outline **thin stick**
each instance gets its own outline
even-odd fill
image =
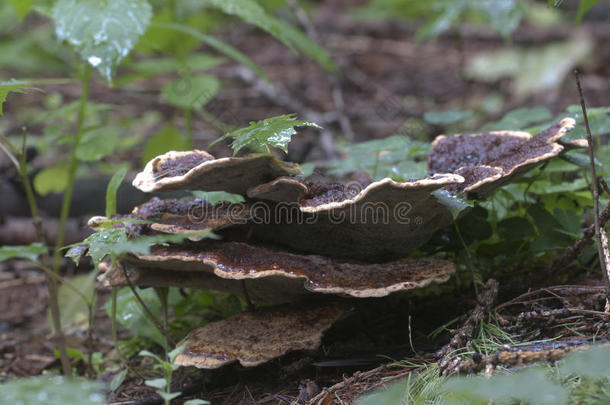
[[[470,252],[461,234],[459,227],[455,221],[454,223],[455,229],[461,243],[466,253],[467,257],[468,266],[470,271],[473,285],[476,297],[479,299],[479,292],[476,280],[475,272],[472,257]]]
[[[169,334],[158,321],[144,302],[138,293],[129,276],[125,268],[123,268],[123,272],[126,279],[129,287],[136,298],[144,310],[148,317],[153,323],[156,327],[170,343],[174,346],[176,346],[176,342],[173,340]]]
[[[606,287],[606,302],[610,297],[610,282],[607,270],[607,265],[602,246],[600,227],[599,208],[599,196],[598,181],[596,173],[594,149],[594,145],[589,124],[584,97],[579,77],[579,73],[578,70],[574,70],[574,75],[579,95],[585,125],[588,144],[588,152],[590,163],[592,178],[592,188],[594,208],[594,223],[597,246],[601,270]]]

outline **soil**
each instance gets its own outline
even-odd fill
[[[338,82],[343,96],[344,114],[350,123],[351,133],[337,119],[320,122],[332,135],[342,132],[349,141],[364,141],[397,133],[432,106],[434,110],[477,108],[489,94],[501,94],[506,103],[486,119],[494,120],[515,107],[544,105],[556,114],[577,101],[574,82],[568,77],[559,88],[523,99],[512,94],[508,81],[486,84],[465,80],[461,73],[465,62],[479,52],[504,47],[504,40],[484,29],[465,29],[459,37],[453,30],[433,41],[416,42],[414,25],[391,23],[363,23],[350,19],[346,10],[354,1],[319,2],[312,21],[321,40],[343,73]],[[187,393],[179,401],[196,397],[227,405],[312,403],[328,405],[350,402],[362,393],[385,384],[409,372],[392,361],[407,360],[420,364],[437,360],[434,354],[453,337],[450,330],[431,338],[429,333],[457,318],[458,326],[477,303],[471,289],[453,285],[430,291],[428,295],[399,294],[383,299],[348,300],[353,307],[351,315],[328,331],[319,350],[293,353],[250,370],[234,364],[215,370],[178,369],[174,377],[175,389]],[[251,121],[295,111],[305,120],[337,113],[333,78],[312,61],[290,52],[278,41],[245,24],[236,24],[222,38],[248,55],[279,87],[275,96],[261,90],[261,81],[235,64],[213,70],[223,81],[223,90],[207,108],[218,120],[240,127]],[[610,340],[609,317],[604,314],[603,289],[595,273],[587,277],[580,268],[568,268],[549,275],[538,262],[527,268],[497,270],[501,289],[494,310],[503,328],[527,341],[556,337],[554,344]],[[27,263],[8,261],[0,263],[0,379],[60,371],[47,320],[48,296],[43,275]],[[597,51],[590,63],[581,67],[583,87],[590,105],[607,105],[610,86],[610,33],[607,22],[585,21],[581,28],[593,37]],[[111,91],[100,81],[92,86],[91,99],[121,105],[121,113],[132,117],[154,108],[178,126],[185,126],[180,117],[154,97],[165,79],[154,78],[134,88]],[[152,375],[151,364],[136,356],[129,363],[137,373],[131,374],[119,390],[109,395],[110,403],[139,404],[161,403],[151,387],[144,386],[143,379]],[[86,328],[80,326],[67,336],[69,347],[102,352],[105,357],[111,354],[110,322],[102,306],[109,294],[102,290],[98,299],[92,343],[88,346]],[[295,161],[316,161],[322,166],[339,153],[335,145],[313,130],[306,130],[291,143],[288,158]],[[536,45],[567,38],[574,29],[562,26],[538,28],[523,24],[512,41],[516,45]],[[203,149],[223,132],[203,120],[195,120],[195,146]],[[67,100],[79,98],[78,86],[45,86],[48,91],[60,91]],[[78,269],[66,261],[61,273],[66,279],[89,270],[85,262]],[[210,152],[219,158],[232,153],[225,145],[215,145]],[[424,127],[429,141],[444,128]],[[113,157],[117,162],[135,159],[130,151]],[[24,105],[10,103],[5,106],[5,115]],[[87,372],[83,361],[73,361],[82,376]],[[114,373],[107,371],[100,378],[109,382]],[[417,100],[405,108],[404,99]],[[120,337],[127,338],[129,333],[120,329]]]

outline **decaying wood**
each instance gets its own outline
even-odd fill
[[[475,330],[478,323],[485,319],[489,313],[497,296],[499,284],[495,279],[489,279],[482,289],[478,298],[479,302],[470,314],[464,323],[455,333],[449,343],[441,348],[437,353],[440,374],[445,375],[449,374],[460,360],[453,354],[458,350],[469,346]]]
[[[9,217],[0,223],[0,245],[27,245],[40,241],[39,231],[33,222],[31,217]],[[81,241],[93,232],[81,221],[76,219],[69,219],[66,228],[65,242],[69,244]],[[43,218],[40,220],[44,234],[43,238],[47,244],[53,245],[56,241],[59,230],[59,221],[55,218]]]
[[[453,366],[451,371],[456,373],[465,374],[473,374],[484,370],[491,371],[499,366],[514,367],[540,362],[546,362],[550,363],[555,362],[563,358],[567,353],[586,350],[590,349],[593,345],[579,343],[573,346],[567,345],[561,347],[544,350],[501,350],[491,355],[464,361],[460,361]],[[600,345],[606,347],[610,347],[610,341]]]

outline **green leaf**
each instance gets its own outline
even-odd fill
[[[19,17],[19,21],[23,21],[24,17],[29,13],[33,0],[8,0],[15,8],[17,10]]]
[[[152,8],[146,0],[132,0],[128,1],[116,0],[58,0],[53,7],[52,16],[55,26],[56,35],[60,41],[67,41],[80,55],[82,59],[97,69],[106,80],[110,82],[114,71],[122,59],[127,56],[136,44],[140,36],[147,30],[152,14]]]
[[[564,358],[559,368],[559,372],[563,374],[572,374],[584,377],[593,378],[610,377],[610,370],[609,366],[610,362],[610,348],[602,346],[597,346],[585,351],[570,353]]]
[[[152,246],[169,242],[174,243],[178,243],[183,241],[189,237],[197,236],[215,238],[214,234],[208,231],[185,234],[169,234],[149,236],[143,236],[135,238],[129,238],[123,228],[115,228],[111,229],[103,229],[91,235],[85,239],[83,243],[89,246],[88,254],[92,259],[96,266],[107,256],[111,256],[118,257],[125,253],[144,254],[149,254]]]
[[[470,118],[473,114],[472,110],[449,110],[442,112],[428,112],[424,114],[424,120],[432,124],[439,125],[443,125],[455,123]]]
[[[181,394],[180,392],[168,393],[161,391],[156,391],[158,395],[162,397],[164,400],[169,402],[170,401],[180,396]]]
[[[214,98],[220,88],[220,82],[215,76],[207,75],[200,75],[196,76],[184,77],[172,81],[166,84],[162,90],[162,97],[167,103],[175,107],[188,110],[199,110],[210,101]]]
[[[198,198],[202,199],[213,205],[214,205],[220,202],[238,203],[245,202],[244,197],[238,194],[234,194],[221,191],[216,191],[208,192],[196,190],[191,192],[191,194]]]
[[[600,2],[600,0],[580,0],[578,11],[576,19],[576,23],[579,24],[581,23],[584,16],[594,5]]]
[[[448,192],[447,190],[440,189],[431,193],[434,195],[438,202],[445,206],[451,213],[454,219],[463,211],[474,206],[474,203],[470,201],[454,195]]]
[[[43,169],[43,170],[36,174],[33,181],[34,188],[37,193],[43,196],[52,193],[60,193],[65,190],[68,184],[69,176],[69,170],[67,165],[58,165]]]
[[[209,405],[210,403],[209,401],[200,399],[192,399],[184,402],[183,405]]]
[[[162,347],[166,339],[148,317],[145,311],[129,287],[125,287],[120,289],[117,294],[117,307],[116,305],[117,322],[131,332],[133,335],[150,339]],[[137,293],[153,314],[161,314],[161,305],[157,296],[153,289],[146,289],[136,288]],[[169,295],[168,302],[171,307],[180,299],[180,295],[177,289],[172,288]],[[162,359],[156,355],[148,351],[143,350],[138,355],[154,358],[158,363],[163,363]],[[104,306],[109,316],[111,315],[111,300],[108,300]]]
[[[84,244],[80,244],[70,247],[70,248],[66,253],[64,256],[69,258],[73,260],[77,267],[78,266],[83,256],[87,253],[88,247],[88,246]]]
[[[61,309],[60,315],[62,328],[70,332],[86,329],[88,324],[88,303],[70,287],[64,284],[60,284],[58,290],[58,302]],[[95,291],[95,284],[97,271],[92,271],[86,274],[76,276],[69,280],[70,284],[82,293],[86,297],[92,301]],[[54,330],[50,309],[47,312],[47,318],[50,328]]]
[[[178,346],[168,353],[168,357],[171,363],[172,362],[173,363],[175,359],[184,349],[186,347],[186,343],[184,343]]]
[[[28,83],[20,81],[16,81],[14,78],[8,81],[0,82],[0,116],[4,115],[3,114],[2,105],[6,100],[7,96],[10,92],[19,93],[25,93],[25,90],[32,88]]]
[[[143,165],[144,165],[153,158],[171,150],[179,151],[184,150],[188,150],[192,148],[192,146],[186,137],[183,137],[181,133],[170,124],[159,131],[148,140],[143,150],[141,159]]]
[[[552,119],[552,115],[548,109],[544,107],[537,106],[532,108],[518,108],[508,112],[498,121],[485,124],[480,130],[483,132],[487,131],[506,130],[523,130],[534,124]]]
[[[110,389],[111,391],[115,391],[121,386],[125,379],[128,373],[128,369],[126,368],[114,375],[113,379],[111,381],[110,385]]]
[[[167,382],[165,378],[156,378],[158,379],[145,380],[145,385],[155,388],[159,389],[163,389],[167,386]]]
[[[17,258],[21,258],[28,259],[34,261],[41,255],[45,253],[48,249],[41,243],[32,243],[34,244],[19,246],[0,246],[0,261]]]
[[[93,133],[85,135],[83,139],[76,149],[76,155],[79,160],[87,162],[97,161],[111,154],[116,149],[119,137],[117,132],[109,132],[107,133]]]
[[[495,403],[512,403],[513,401],[529,403],[540,405],[557,405],[566,404],[568,400],[568,393],[566,389],[546,377],[544,371],[539,368],[520,371],[513,374],[494,375],[489,379],[483,376],[467,377],[452,377],[442,386],[448,393],[447,404],[475,403],[487,404],[491,401]]]
[[[16,379],[0,384],[0,397],[5,404],[49,405],[50,404],[73,405],[101,405],[106,403],[105,397],[101,392],[103,388],[102,384],[96,381],[68,378],[61,376],[49,377],[33,377]]]
[[[111,179],[108,184],[106,192],[106,207],[105,214],[107,218],[110,218],[116,214],[116,195],[119,188],[126,174],[127,170],[124,166],[116,172]]]
[[[584,62],[595,47],[591,40],[584,36],[574,36],[571,40],[556,42],[536,47],[507,48],[489,52],[482,53],[468,60],[465,73],[469,78],[485,82],[495,82],[503,78],[512,78],[512,89],[517,97],[526,97],[536,93],[555,89],[563,83],[565,78],[574,67]]]
[[[224,54],[252,70],[260,77],[264,79],[266,82],[271,83],[271,82],[267,75],[244,54],[238,50],[216,38],[216,37],[204,34],[187,26],[173,23],[158,23],[153,25],[157,28],[165,28],[185,33],[190,35],[200,40],[209,46]]]
[[[235,138],[231,145],[235,154],[244,147],[249,147],[258,150],[271,146],[276,147],[286,152],[292,136],[297,133],[294,127],[307,126],[321,128],[320,126],[310,121],[297,120],[294,113],[265,119],[260,121],[250,123],[249,127],[240,129],[227,134],[220,138],[217,142],[222,139],[228,138]]]
[[[255,0],[208,0],[204,3],[218,9],[229,15],[235,16],[246,22],[254,25],[272,35],[292,50],[299,50],[318,62],[323,67],[328,70],[333,71],[337,70],[330,57],[323,48],[309,39],[299,31],[286,22],[277,19],[267,14],[263,8]]]

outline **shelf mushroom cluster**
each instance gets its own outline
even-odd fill
[[[151,160],[132,183],[145,193],[175,190],[224,191],[243,195],[246,201],[236,204],[224,202],[212,205],[200,199],[164,200],[155,197],[134,209],[131,216],[145,221],[128,232],[138,234],[173,233],[193,233],[184,243],[153,247],[148,255],[128,254],[116,266],[103,265],[100,280],[103,285],[178,286],[234,292],[259,301],[292,304],[246,312],[225,320],[209,324],[190,333],[185,339],[185,350],[175,359],[178,364],[212,369],[238,360],[243,366],[255,366],[292,350],[314,349],[319,346],[322,333],[343,316],[347,307],[339,301],[305,304],[315,294],[329,294],[347,297],[382,297],[395,292],[409,290],[447,281],[456,269],[452,263],[436,258],[405,258],[406,254],[427,242],[436,231],[450,224],[453,218],[449,209],[436,197],[439,189],[482,199],[514,177],[559,154],[566,147],[559,143],[560,138],[574,127],[574,120],[567,118],[536,135],[523,132],[503,131],[472,135],[438,136],[428,159],[430,177],[402,182],[386,178],[372,183],[366,179],[346,185],[310,183],[295,176],[301,173],[298,165],[281,161],[270,155],[255,155],[217,159],[203,151],[168,152]],[[201,231],[213,231],[220,239],[201,238]],[[102,218],[94,216],[89,223],[94,229]]]

